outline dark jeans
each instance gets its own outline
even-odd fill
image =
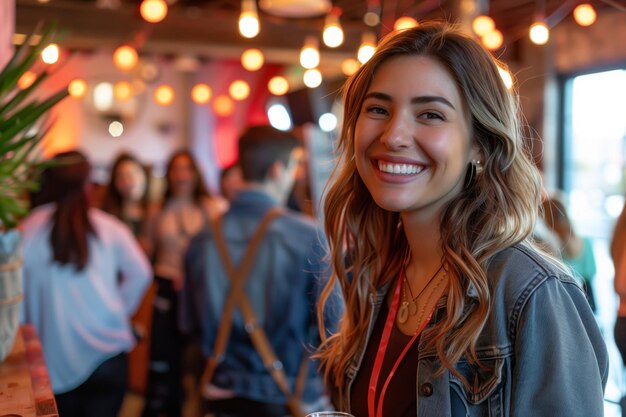
[[[177,322],[178,308],[178,293],[173,287],[172,280],[155,277],[158,287],[154,302],[150,347],[150,358],[148,376],[148,384],[144,409],[141,417],[154,417],[158,416],[175,417],[180,417],[182,412],[182,403],[183,395],[181,379],[182,375],[181,367],[182,347],[182,339]]]
[[[211,413],[216,417],[282,417],[290,415],[289,411],[285,405],[263,403],[243,398],[233,398],[233,399],[210,401],[204,401],[203,406],[203,414]]]
[[[55,395],[59,416],[68,417],[116,417],[121,406],[127,388],[128,360],[126,353],[122,353],[102,363],[85,382],[75,389],[65,393]]]

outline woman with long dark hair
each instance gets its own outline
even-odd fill
[[[172,155],[167,165],[166,176],[166,184],[162,206],[156,222],[154,263],[155,277],[157,288],[153,315],[149,385],[143,417],[150,417],[164,414],[168,417],[180,416],[183,399],[183,390],[181,384],[183,377],[183,359],[193,361],[192,357],[203,357],[197,352],[184,348],[178,325],[178,301],[184,275],[183,260],[189,241],[219,214],[226,210],[228,204],[224,199],[211,196],[204,185],[200,172],[192,155],[188,150],[180,150]],[[197,386],[197,382],[187,374],[185,392],[188,399],[195,395],[192,390]]]
[[[127,381],[127,353],[135,343],[129,319],[136,309],[151,278],[149,261],[126,226],[114,217],[90,206],[88,188],[90,166],[84,155],[76,150],[57,154],[53,159],[54,164],[44,172],[50,203],[38,206],[22,223],[24,242],[24,320],[34,325],[41,339],[59,414],[65,417],[86,416],[115,417],[122,403]]]

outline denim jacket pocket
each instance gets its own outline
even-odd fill
[[[503,416],[503,404],[504,400],[502,391],[503,381],[506,377],[504,373],[506,369],[505,364],[506,359],[497,355],[485,355],[484,351],[482,356],[479,352],[480,364],[471,364],[467,360],[463,359],[458,362],[455,367],[456,371],[465,379],[465,383],[457,376],[450,372],[450,378],[451,390],[458,395],[465,407],[465,416]]]

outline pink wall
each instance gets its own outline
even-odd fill
[[[96,180],[106,181],[108,167],[116,154],[123,150],[127,150],[135,154],[143,163],[152,165],[157,173],[162,171],[170,154],[181,147],[189,146],[198,160],[210,188],[216,190],[220,168],[236,159],[236,140],[248,123],[267,123],[264,108],[269,95],[266,88],[267,80],[281,68],[270,66],[257,72],[248,72],[236,61],[213,61],[202,64],[194,73],[178,71],[173,61],[153,59],[159,70],[158,80],[145,85],[145,90],[138,95],[134,104],[118,105],[118,113],[129,112],[123,119],[125,130],[120,138],[112,138],[108,132],[109,112],[102,113],[95,110],[91,101],[94,86],[101,81],[116,82],[124,80],[131,81],[136,77],[118,71],[111,62],[111,51],[89,53],[79,52],[68,58],[44,86],[48,92],[61,88],[75,78],[83,78],[88,84],[88,94],[81,99],[67,98],[54,109],[55,124],[44,144],[45,153],[49,155],[68,148],[77,147],[85,151],[95,166]],[[202,82],[211,85],[214,99],[218,94],[227,94],[230,83],[237,79],[246,80],[251,86],[251,95],[245,100],[236,103],[235,112],[229,117],[219,117],[214,114],[211,104],[197,105],[188,96],[194,83]],[[167,107],[158,106],[153,99],[154,89],[165,82],[174,88],[176,95],[174,103]]]
[[[12,53],[12,35],[14,31],[15,17],[15,4],[14,0],[1,0],[0,3],[0,68],[4,67],[4,66],[9,59]]]

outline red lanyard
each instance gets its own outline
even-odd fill
[[[430,320],[434,311],[434,307],[426,318],[419,326],[415,334],[408,343],[400,354],[386,379],[380,394],[377,407],[375,407],[377,386],[383,362],[389,342],[400,300],[401,289],[403,277],[401,272],[387,317],[382,335],[377,352],[369,384],[368,393],[368,417],[382,417],[383,405],[384,397],[389,384],[399,365],[412,345],[419,336]]]

